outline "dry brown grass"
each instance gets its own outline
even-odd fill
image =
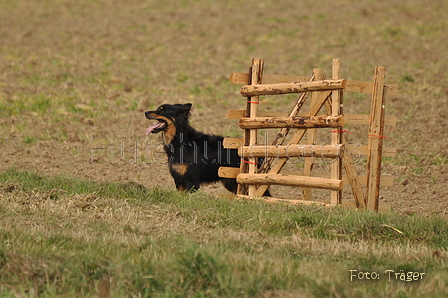
[[[403,291],[411,297],[427,291],[430,287],[437,293],[443,293],[444,276],[443,267],[447,257],[444,233],[447,224],[439,219],[400,218],[395,215],[386,216],[336,210],[330,211],[317,206],[306,209],[252,202],[228,202],[199,194],[186,196],[161,190],[148,192],[135,186],[128,185],[129,192],[120,194],[125,188],[119,185],[99,185],[71,180],[49,178],[10,172],[9,182],[0,185],[1,234],[3,239],[0,254],[0,269],[4,293],[22,293],[49,296],[82,290],[87,296],[102,292],[118,297],[123,293],[151,293],[157,296],[166,291],[174,295],[191,296],[194,291],[224,291],[222,295],[232,297],[238,292],[238,296],[293,296],[298,290],[317,297],[324,295],[375,296],[379,293],[391,295]],[[426,276],[417,288],[395,279],[387,281],[385,270],[423,272]],[[374,271],[384,277],[376,283],[350,279],[349,270]],[[90,193],[82,195],[80,189],[90,189]],[[117,198],[107,196],[116,192]],[[55,181],[60,188],[53,188]],[[253,280],[255,284],[243,282]]]
[[[73,180],[59,182],[60,190],[22,180],[23,187],[18,183],[6,183],[0,188],[1,234],[4,240],[0,252],[0,268],[3,293],[51,296],[82,291],[88,296],[97,293],[119,297],[123,293],[143,293],[145,288],[156,296],[167,290],[173,295],[191,296],[196,291],[226,289],[222,296],[235,296],[235,290],[242,291],[238,296],[288,297],[296,295],[361,295],[368,297],[381,293],[388,295],[403,291],[412,296],[419,295],[430,289],[436,295],[443,293],[444,273],[441,269],[447,257],[444,243],[429,244],[436,240],[430,233],[422,234],[417,229],[432,231],[431,222],[415,224],[411,231],[405,223],[402,227],[393,222],[377,235],[367,229],[360,236],[355,227],[345,230],[348,224],[358,222],[361,226],[371,221],[380,223],[393,221],[394,215],[383,219],[379,216],[364,220],[355,213],[342,213],[337,225],[332,224],[335,214],[316,207],[309,210],[248,202],[225,202],[201,195],[171,198],[175,193],[165,194],[150,191],[147,198],[129,194],[127,199],[105,197],[101,190],[107,186],[89,184],[93,193],[71,195]],[[412,270],[426,273],[425,281],[414,287],[396,280],[386,281],[384,270]],[[377,284],[351,279],[347,270],[374,271],[384,276]],[[141,288],[135,286],[149,277],[159,287],[147,285]],[[404,238],[390,228],[397,225]],[[243,280],[256,281],[256,285],[245,284]],[[189,282],[194,284],[195,291],[190,293]],[[309,211],[314,212],[314,219],[308,217]],[[225,274],[229,280],[221,280],[221,274]],[[306,220],[301,222],[297,216],[305,216]]]

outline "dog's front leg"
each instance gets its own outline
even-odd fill
[[[176,175],[173,175],[174,180],[175,184],[177,190],[183,192],[188,191],[189,189],[186,182],[184,181],[186,180],[182,179],[183,178]]]
[[[191,181],[187,181],[186,184],[187,191],[192,192],[199,190],[200,186],[199,183],[195,183]]]
[[[176,189],[179,191],[183,192],[187,191],[187,187],[183,184],[179,184],[179,186],[176,182]]]
[[[173,175],[174,181],[175,181],[175,185],[177,190],[183,192],[187,191],[190,192],[197,191],[200,187],[200,185],[199,184],[192,181],[189,181],[185,179],[185,177],[177,175]]]
[[[182,182],[182,183],[175,182],[176,186],[176,188],[178,191],[185,192],[185,191],[192,192],[197,191],[200,187],[197,185],[196,184],[187,182],[187,183]]]

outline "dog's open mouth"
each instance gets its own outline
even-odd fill
[[[157,133],[165,129],[167,125],[167,122],[163,120],[158,120],[160,121],[156,124],[147,128],[146,133],[147,136],[152,133]]]

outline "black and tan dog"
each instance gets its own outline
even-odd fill
[[[168,157],[168,163],[170,172],[175,182],[176,188],[181,191],[189,191],[198,190],[202,184],[206,184],[219,181],[231,192],[236,193],[237,189],[236,179],[226,178],[222,178],[218,176],[218,170],[220,166],[235,167],[239,167],[240,159],[236,149],[227,149],[223,147],[223,137],[221,136],[204,134],[197,131],[189,125],[190,110],[192,105],[191,103],[185,104],[165,104],[160,106],[154,111],[149,111],[145,112],[145,118],[153,120],[157,120],[159,122],[146,130],[146,135],[162,132],[163,135],[164,147]]]

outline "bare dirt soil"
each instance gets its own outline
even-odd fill
[[[265,58],[268,73],[306,75],[315,67],[325,68],[327,73],[333,57],[342,58],[342,75],[355,80],[372,80],[375,65],[388,66],[387,81],[400,83],[400,94],[388,101],[388,113],[398,117],[399,122],[385,144],[399,148],[397,158],[384,160],[383,174],[396,177],[395,186],[381,188],[382,201],[390,204],[395,211],[407,214],[421,213],[448,216],[447,115],[448,85],[446,81],[446,60],[442,58],[448,51],[445,33],[448,24],[438,1],[399,3],[391,3],[389,9],[394,16],[380,25],[377,21],[383,10],[378,4],[345,1],[342,6],[318,5],[308,11],[286,9],[289,4],[265,3],[225,4],[197,2],[180,7],[132,1],[114,4],[106,1],[52,4],[50,0],[38,6],[31,1],[23,1],[15,5],[1,4],[0,23],[1,52],[0,67],[0,147],[0,172],[12,168],[35,171],[45,175],[68,175],[95,181],[133,181],[149,188],[159,186],[174,188],[162,152],[160,136],[143,136],[148,123],[142,112],[163,103],[193,102],[192,125],[203,132],[234,136],[241,135],[235,120],[225,120],[226,109],[243,109],[244,100],[239,93],[239,86],[228,83],[228,77],[232,71],[246,72],[252,57]],[[220,184],[205,187],[204,191],[214,194],[227,192]],[[289,110],[292,102],[268,102],[278,110]],[[368,111],[369,102],[361,99],[355,107],[360,114]],[[338,24],[332,35],[327,34],[333,24]],[[273,193],[282,197],[282,190],[275,188]],[[295,190],[287,189],[288,194],[293,195]]]
[[[135,127],[136,132],[140,129],[140,139],[135,135],[131,135],[126,131],[118,129],[109,133],[117,137],[109,143],[94,143],[73,140],[64,142],[40,141],[35,144],[17,145],[23,141],[9,138],[0,155],[3,161],[1,171],[13,167],[19,169],[35,171],[47,175],[70,175],[83,179],[104,182],[108,181],[135,182],[149,188],[159,186],[170,188],[175,188],[174,183],[168,171],[165,155],[161,146],[152,146],[148,149],[144,144],[153,143],[161,144],[160,136],[150,136],[151,140],[142,136],[144,131],[144,127],[138,127],[146,124],[145,120],[141,120]],[[405,165],[397,169],[393,169],[388,172],[398,176],[393,187],[382,187],[381,192],[381,201],[391,204],[393,210],[407,214],[421,213],[428,214],[441,214],[445,217],[448,209],[448,192],[446,186],[448,182],[446,167],[440,166],[433,166],[426,170],[424,175],[405,175],[410,170]],[[273,195],[277,197],[293,197],[300,198],[301,192],[300,188],[273,187]],[[219,183],[203,187],[202,191],[215,195],[229,193]],[[344,193],[344,198],[352,199],[351,193],[347,189]],[[324,197],[317,195],[317,198],[326,199]],[[439,183],[433,183],[436,178]],[[86,135],[91,131],[87,130]],[[391,167],[386,165],[386,169]]]

